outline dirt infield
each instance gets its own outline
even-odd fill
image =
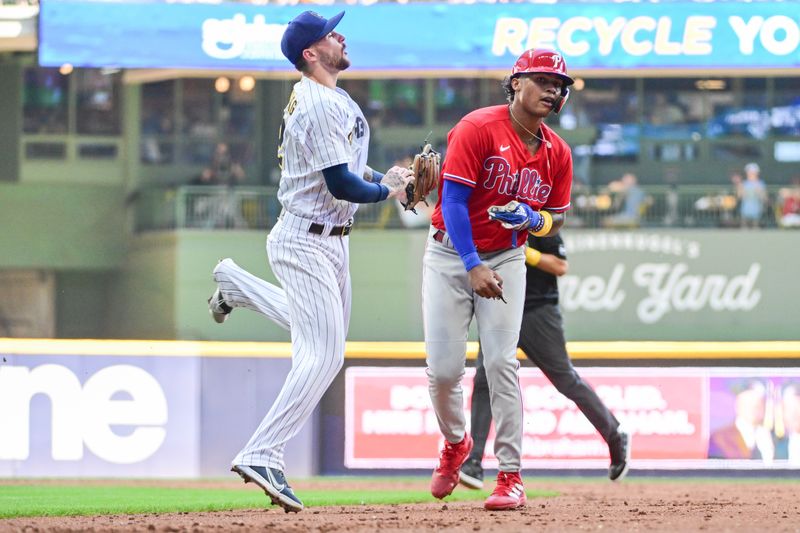
[[[0,531],[109,531],[188,532],[215,531],[325,532],[342,531],[373,532],[388,530],[400,532],[434,532],[588,531],[595,530],[664,532],[725,531],[747,532],[756,531],[800,532],[800,484],[794,482],[757,480],[629,479],[619,485],[599,480],[568,480],[558,481],[528,478],[526,487],[558,491],[560,496],[531,499],[525,509],[507,512],[489,512],[482,509],[481,502],[438,503],[403,505],[311,507],[298,514],[287,514],[278,508],[218,512],[54,518],[29,518],[0,520]],[[347,481],[325,479],[295,483],[296,492],[301,496],[304,489],[335,489],[352,488]],[[383,483],[380,488],[389,488],[391,484]],[[219,482],[206,486],[221,486]],[[202,482],[190,486],[204,486]],[[358,488],[366,487],[360,482]]]

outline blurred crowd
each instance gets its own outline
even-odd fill
[[[676,179],[665,179],[664,184],[656,187],[643,187],[634,173],[628,172],[607,184],[591,187],[577,179],[574,184],[572,208],[568,221],[574,227],[591,227],[624,228],[671,226],[759,229],[767,227],[800,228],[800,176],[795,177],[788,186],[770,190],[761,174],[761,167],[752,161],[739,170],[732,170],[729,176],[730,185],[712,193],[707,192],[714,186],[702,188],[695,186],[680,187]]]

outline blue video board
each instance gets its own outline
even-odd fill
[[[556,48],[564,55],[570,70],[677,69],[703,71],[710,69],[791,69],[800,67],[800,18],[790,2],[724,3],[668,2],[639,4],[610,2],[585,4],[472,4],[420,3],[314,7],[322,16],[331,16],[344,7],[347,13],[337,29],[346,36],[354,70],[374,71],[411,70],[431,73],[480,70],[507,71],[521,52],[530,47]],[[40,64],[54,67],[66,63],[83,67],[177,68],[293,71],[280,52],[280,40],[287,23],[304,8],[227,2],[218,4],[70,0],[49,0],[41,3],[39,46]]]

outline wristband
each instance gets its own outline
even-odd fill
[[[540,237],[546,236],[550,231],[552,229],[553,223],[552,215],[547,211],[539,211],[539,213],[542,218],[543,222],[542,226],[538,230],[529,232],[535,236]]]
[[[532,267],[536,267],[539,263],[541,259],[542,253],[536,249],[530,247],[526,247],[525,254],[526,260],[526,264]]]

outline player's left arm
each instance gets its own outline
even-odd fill
[[[530,231],[534,235],[542,237],[555,235],[564,225],[566,218],[566,212],[570,206],[571,193],[573,174],[573,164],[570,150],[566,149],[560,161],[555,165],[556,169],[553,179],[553,188],[546,204],[540,213],[545,220],[538,232]]]
[[[537,230],[531,230],[530,233],[539,237],[545,237],[555,235],[563,227],[566,217],[566,213],[553,211],[547,209],[543,209],[539,211],[542,220],[541,227]]]
[[[368,182],[375,183],[380,183],[384,176],[384,174],[377,171],[368,166],[365,166],[364,174],[363,175],[363,179]]]
[[[323,176],[330,192],[336,199],[357,203],[376,203],[392,197],[405,198],[404,189],[411,175],[411,170],[393,166],[387,173],[390,177],[383,183],[368,182],[349,171],[345,163],[322,169]]]
[[[515,200],[501,206],[491,206],[488,210],[490,219],[497,220],[507,229],[518,231],[526,230],[531,234],[538,237],[545,237],[555,235],[563,227],[566,217],[565,212],[570,208],[570,202],[572,178],[572,161],[571,154],[567,148],[563,156],[553,165],[556,169],[554,174],[551,192],[545,205],[538,212],[530,205]]]

